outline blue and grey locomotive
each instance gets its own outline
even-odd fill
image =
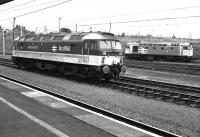
[[[139,59],[156,60],[163,60],[182,61],[188,61],[192,60],[193,56],[193,45],[192,47],[191,43],[182,43],[164,42],[142,42],[138,43],[134,42],[132,43],[128,43],[125,51],[126,57],[131,58]]]

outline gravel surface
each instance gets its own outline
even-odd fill
[[[57,92],[65,95],[72,98],[94,105],[125,116],[154,126],[177,134],[186,137],[200,137],[200,109],[193,108],[174,104],[146,98],[140,97],[133,95],[127,94],[120,91],[110,89],[87,84],[83,82],[79,82],[57,77],[42,75],[35,73],[15,69],[3,66],[0,66],[0,74],[2,74],[13,77],[26,82]]]
[[[149,80],[159,81],[169,83],[183,85],[196,87],[200,88],[200,76],[199,76],[184,74],[169,72],[152,71],[148,70],[144,70],[133,68],[128,68],[126,73],[125,76],[127,76],[131,77],[144,79]]]

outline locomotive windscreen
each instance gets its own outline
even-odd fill
[[[119,51],[120,50],[121,51],[122,50],[122,46],[120,42],[119,41],[107,40],[101,40],[100,42],[99,40],[100,49],[105,49],[110,50],[108,49],[112,50],[116,50]]]

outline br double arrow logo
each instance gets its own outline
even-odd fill
[[[57,47],[54,45],[53,44],[52,51],[56,52],[57,51]]]

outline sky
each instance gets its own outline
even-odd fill
[[[13,25],[13,18],[16,17],[15,24],[25,26],[28,30],[37,31],[37,33],[43,33],[45,29],[49,32],[52,31],[54,32],[59,30],[59,17],[60,19],[60,26],[69,28],[73,31],[75,31],[77,26],[77,31],[105,31],[109,32],[116,34],[120,34],[124,33],[130,35],[147,35],[149,34],[155,36],[172,37],[174,34],[176,37],[195,38],[200,38],[200,1],[198,0],[137,0],[67,0],[14,0],[14,1],[0,6],[0,25],[4,28],[12,29]]]

